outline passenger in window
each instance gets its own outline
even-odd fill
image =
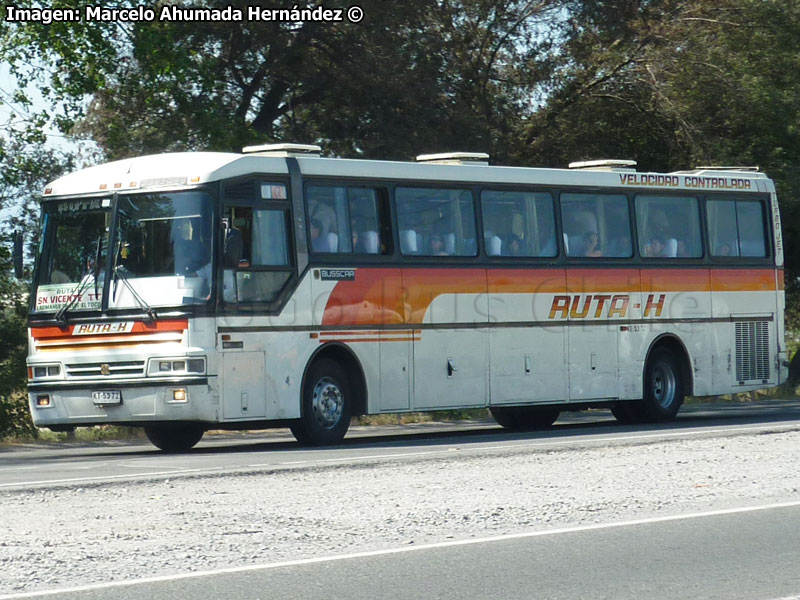
[[[311,219],[310,224],[310,233],[312,250],[315,252],[329,252],[329,247],[327,241],[321,235],[321,223],[316,219]]]
[[[683,240],[678,240],[677,245],[677,257],[681,257],[683,258],[693,256],[689,249],[685,241]]]
[[[645,249],[645,256],[652,256],[673,258],[677,256],[678,252],[678,240],[669,234],[669,221],[664,211],[660,209],[656,209],[651,216],[649,230],[651,237],[650,245],[656,240],[660,240],[661,249],[654,255],[652,248],[649,252],[646,245]]]
[[[718,256],[730,256],[732,253],[731,244],[727,242],[723,242],[717,246],[715,254]]]
[[[663,257],[665,249],[665,243],[663,237],[659,236],[654,236],[645,246],[644,252],[644,256],[649,257]]]
[[[502,254],[508,256],[521,256],[523,253],[523,244],[521,239],[515,234],[511,234],[506,238]]]
[[[352,248],[354,253],[359,254],[372,254],[377,253],[377,249],[370,250],[368,243],[369,243],[368,237],[365,225],[362,221],[354,221],[351,232]]]
[[[590,231],[585,233],[583,240],[583,244],[581,256],[590,257],[602,257],[602,252],[600,248],[599,234],[595,231]]]
[[[194,276],[199,276],[199,272],[205,270],[210,263],[210,253],[200,238],[200,225],[199,220],[186,219],[178,224],[179,237],[175,242],[174,252],[175,256],[175,269],[177,275]]]
[[[441,235],[432,235],[429,241],[430,249],[430,254],[434,256],[447,256],[448,254],[444,246],[444,242]]]

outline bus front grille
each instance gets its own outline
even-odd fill
[[[145,367],[145,361],[123,361],[98,363],[65,364],[67,378],[121,377],[140,376],[144,375]]]

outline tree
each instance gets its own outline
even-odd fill
[[[27,342],[26,323],[30,273],[30,261],[26,262],[25,276],[19,281],[14,277],[11,252],[12,236],[17,231],[23,232],[28,242],[28,258],[32,257],[36,250],[39,209],[37,199],[46,183],[74,167],[74,158],[67,153],[45,145],[47,137],[45,131],[53,125],[64,127],[65,123],[52,123],[52,112],[36,106],[27,91],[29,83],[41,77],[41,71],[34,62],[27,62],[29,47],[12,43],[11,28],[6,22],[0,22],[0,61],[7,65],[18,85],[13,89],[0,89],[0,102],[5,116],[0,126],[0,211],[4,216],[4,226],[0,231],[0,351],[0,437],[23,434],[36,435],[27,407],[27,397],[25,393]]]
[[[518,83],[529,80],[531,64],[546,63],[554,47],[546,33],[562,2],[555,0],[410,0],[388,4],[380,0],[365,0],[363,22],[202,22],[64,23],[57,27],[17,26],[10,35],[18,61],[38,61],[59,67],[46,87],[53,98],[68,99],[60,105],[60,124],[67,129],[80,119],[78,130],[96,140],[110,158],[170,150],[207,149],[238,151],[245,144],[277,140],[317,141],[333,154],[406,159],[420,152],[450,149],[502,149],[520,114],[526,112],[527,93]],[[220,10],[228,4],[211,0],[194,6]],[[275,1],[261,4],[262,8],[286,8]],[[245,11],[248,3],[238,0],[231,7]],[[85,115],[81,103],[88,96],[92,101]]]
[[[800,272],[800,206],[795,199],[800,191],[800,57],[795,49],[800,45],[800,5],[790,0],[719,0],[713,3],[698,0],[596,1],[570,3],[561,26],[561,53],[545,86],[547,99],[518,129],[511,152],[513,162],[561,167],[571,160],[608,157],[637,159],[640,169],[667,171],[685,169],[698,165],[757,165],[776,181],[783,219],[789,322],[800,322],[797,312],[798,278]]]

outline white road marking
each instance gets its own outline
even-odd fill
[[[172,475],[211,472],[225,469],[225,467],[220,467],[213,469],[192,469],[136,473],[120,475],[115,475],[91,477],[70,478],[34,481],[10,483],[0,484],[0,488],[48,484],[71,483],[76,483],[136,478],[137,477]]]
[[[556,438],[544,441],[533,441],[518,443],[496,443],[480,445],[467,445],[456,448],[450,447],[437,450],[424,450],[408,452],[388,453],[377,455],[360,455],[321,459],[314,459],[250,464],[232,468],[227,466],[137,473],[109,476],[65,478],[50,480],[35,480],[0,484],[0,489],[6,488],[54,484],[77,483],[169,475],[218,473],[224,471],[235,473],[247,468],[277,468],[289,466],[334,464],[370,460],[379,460],[448,454],[457,451],[497,451],[544,447],[554,447],[584,445],[632,440],[668,439],[682,437],[753,431],[786,432],[800,430],[800,423],[778,425],[769,424],[693,430],[659,431],[646,434],[588,437],[564,440]]]
[[[49,590],[0,595],[0,600],[12,600],[51,596],[61,594],[95,591],[123,587],[177,581],[196,578],[276,569],[281,568],[342,561],[473,545],[506,541],[604,530],[658,523],[672,522],[726,515],[742,514],[784,508],[800,507],[800,501],[788,502],[700,512],[680,515],[653,517],[618,522],[559,528],[547,530],[427,544],[345,554],[235,567],[119,581],[115,581]],[[800,597],[791,597],[777,600],[788,600]]]

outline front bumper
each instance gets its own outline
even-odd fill
[[[35,426],[64,425],[89,425],[179,421],[192,421],[215,422],[219,420],[219,396],[216,389],[216,378],[184,378],[153,381],[122,381],[39,383],[29,385],[29,404]],[[93,401],[92,391],[120,390],[122,399],[121,403],[112,405],[98,405]],[[174,402],[172,391],[178,387],[186,390],[188,398],[187,402]],[[50,405],[46,407],[37,406],[37,397],[46,393],[50,399]]]

